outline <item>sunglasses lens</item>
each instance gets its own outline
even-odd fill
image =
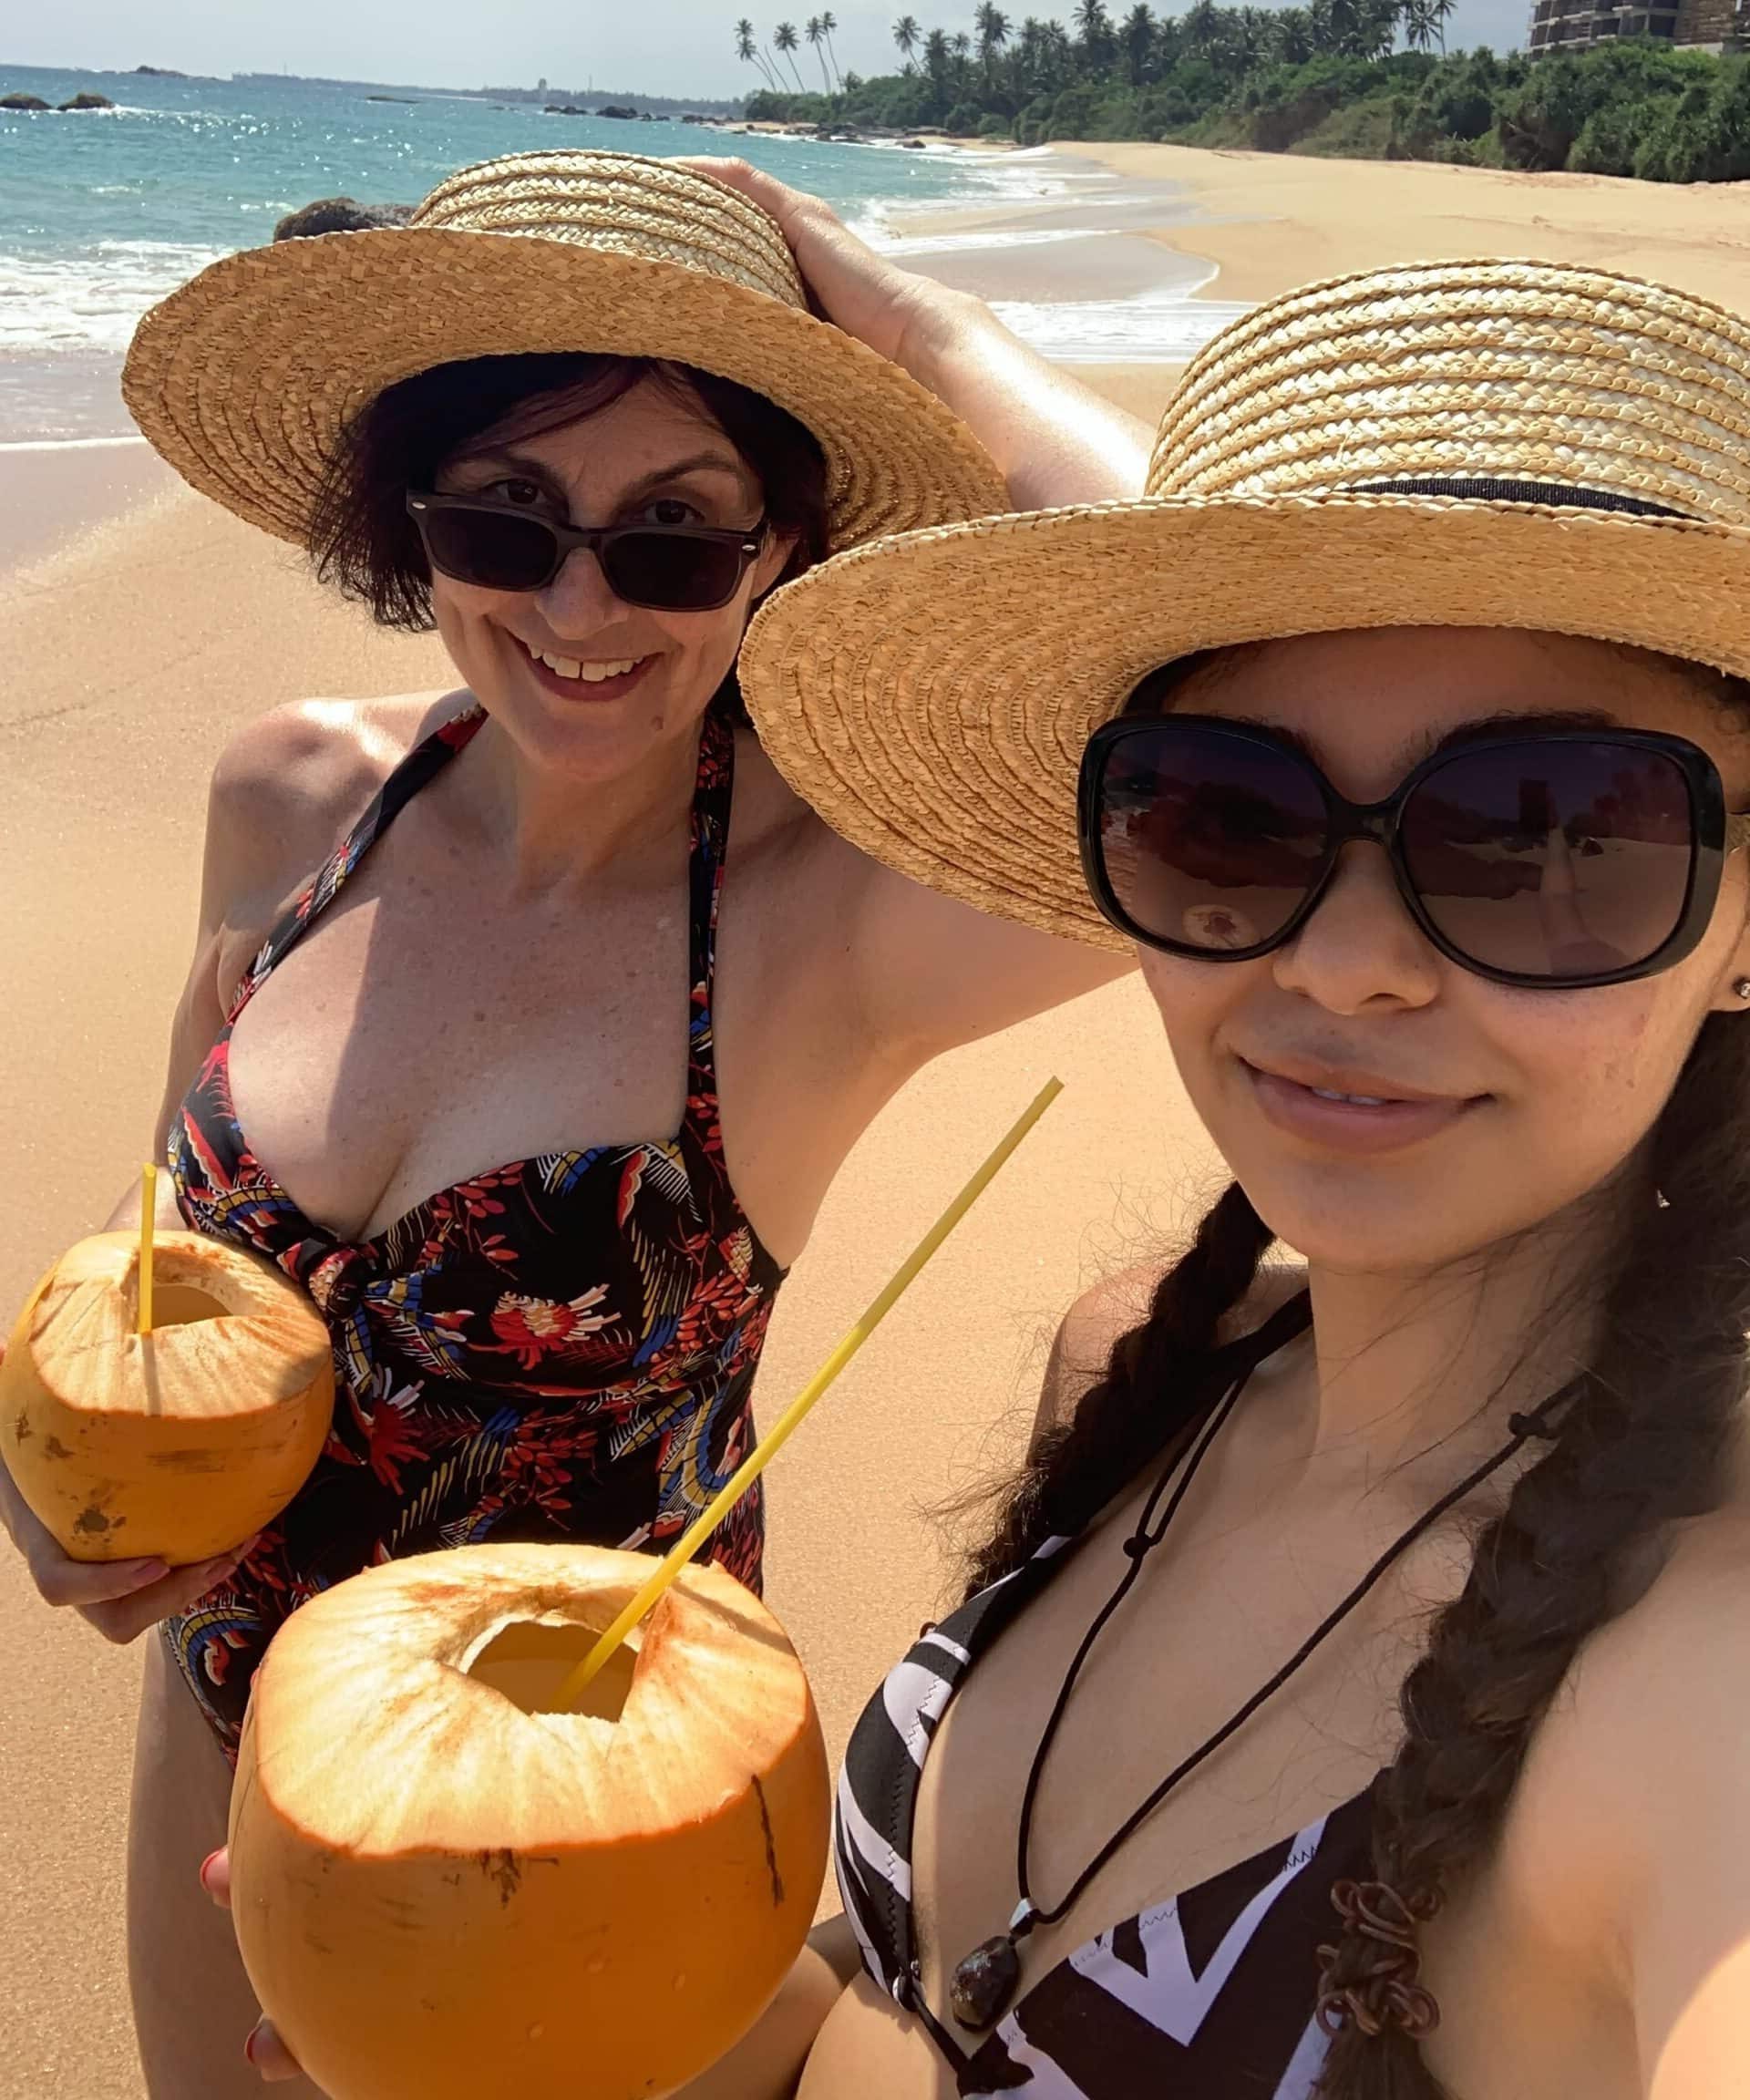
[[[540,518],[483,510],[433,509],[420,512],[421,526],[431,563],[446,574],[479,588],[526,592],[541,588],[554,571],[557,546],[551,529]]]
[[[602,565],[611,589],[625,602],[658,609],[706,610],[721,606],[733,596],[743,572],[743,559],[736,545],[695,536],[678,527],[656,530],[629,531],[605,544]]]
[[[1289,754],[1237,736],[1166,722],[1117,741],[1107,751],[1097,805],[1098,845],[1107,880],[1122,910],[1141,933],[1181,952],[1217,953],[1251,949],[1278,936],[1320,879],[1325,864],[1328,828],[1324,803],[1316,779]]]
[[[1431,921],[1453,948],[1488,968],[1555,981],[1600,976],[1643,962],[1665,944],[1682,919],[1692,876],[1695,829],[1687,780],[1677,762],[1664,754],[1629,745],[1564,740],[1456,754],[1420,785],[1404,809],[1400,837],[1405,865]]]

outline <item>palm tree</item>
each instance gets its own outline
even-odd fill
[[[829,11],[824,11],[819,18],[820,24],[833,73],[838,81],[840,91],[845,88],[844,77],[839,66],[831,37],[838,26],[835,15]]]
[[[1139,0],[1125,19],[1121,34],[1132,87],[1140,87],[1146,80],[1154,51],[1156,25],[1152,12],[1146,0]]]
[[[948,108],[949,80],[952,60],[948,39],[944,32],[938,28],[931,30],[923,42],[924,69],[930,79],[939,116]]]
[[[987,97],[994,92],[993,66],[996,55],[1010,38],[1010,21],[996,6],[993,0],[983,0],[976,12],[978,47],[984,77],[984,87]]]
[[[795,26],[788,22],[780,22],[775,30],[772,40],[774,46],[788,58],[798,93],[807,91],[797,66],[795,55],[798,47],[799,39]]]
[[[1435,28],[1442,56],[1446,52],[1446,22],[1456,9],[1456,0],[1429,0],[1429,9],[1434,20]]]
[[[1076,0],[1074,15],[1079,32],[1082,48],[1091,68],[1098,69],[1106,62],[1111,32],[1104,0]]]
[[[905,63],[905,69],[908,73],[913,70],[913,57],[923,36],[921,27],[915,17],[907,14],[896,22],[893,28],[893,40],[901,51]]]
[[[804,33],[808,43],[815,51],[822,73],[823,92],[829,96],[832,90],[823,49],[824,33],[819,16],[808,17]]]
[[[958,98],[965,99],[970,84],[972,44],[971,35],[962,31],[955,35],[950,41],[955,62],[956,94]]]
[[[1405,43],[1410,49],[1426,52],[1431,50],[1438,33],[1431,0],[1402,0],[1400,17]]]
[[[738,58],[745,62],[755,64],[759,69],[763,78],[774,92],[782,92],[782,87],[757,43],[753,25],[749,19],[743,17],[736,24],[736,48]]]

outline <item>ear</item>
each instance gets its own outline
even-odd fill
[[[1720,976],[1710,1006],[1711,1012],[1750,1014],[1750,918]]]

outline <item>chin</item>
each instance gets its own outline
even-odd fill
[[[1285,1158],[1280,1147],[1269,1140],[1222,1147],[1223,1155],[1269,1230],[1311,1265],[1334,1272],[1416,1276],[1472,1259],[1537,1224],[1549,1212],[1536,1200],[1513,1204],[1514,1183],[1525,1186],[1524,1168],[1516,1176],[1477,1147],[1460,1160],[1439,1146],[1386,1159],[1354,1160]]]

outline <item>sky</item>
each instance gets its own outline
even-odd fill
[[[5,63],[128,70],[143,63],[208,74],[261,70],[442,87],[534,85],[543,76],[555,87],[726,98],[750,90],[758,81],[734,56],[734,23],[745,12],[767,39],[777,20],[790,17],[799,30],[818,0],[645,0],[635,7],[612,0],[58,0],[52,7],[0,9],[0,68]],[[890,24],[907,10],[928,28],[971,29],[973,1],[830,0],[839,26],[833,40],[841,67],[869,74],[897,69]],[[1502,48],[1523,42],[1529,0],[1460,0],[1447,36],[1453,46],[1488,41]],[[1069,14],[1068,6],[1009,0],[1009,15]],[[798,55],[806,81],[819,69],[805,42]],[[1180,13],[1189,0],[1169,0],[1163,12]],[[1115,15],[1125,12],[1125,0],[1108,0]]]

